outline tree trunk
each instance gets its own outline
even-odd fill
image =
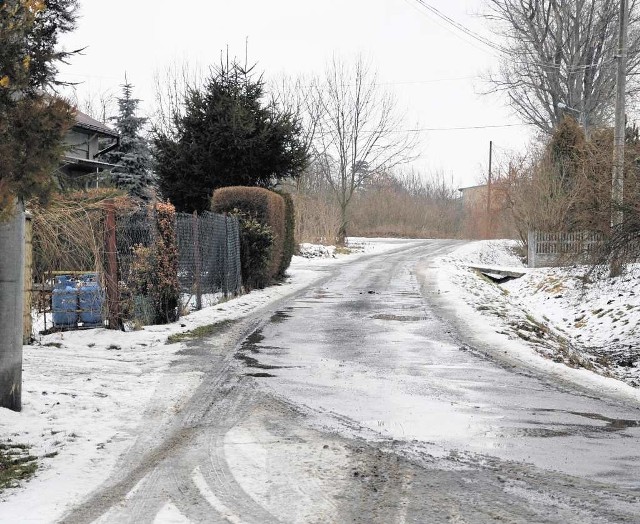
[[[347,224],[348,226],[347,217],[347,204],[341,203],[340,205],[341,209],[340,226],[338,232],[337,244],[340,246],[344,246],[346,242],[347,230]]]
[[[25,243],[24,230],[25,217],[22,203],[17,203],[14,215],[5,222],[0,224],[0,250],[2,254],[0,258],[0,406],[16,411],[21,410],[23,314],[24,286],[24,247]]]

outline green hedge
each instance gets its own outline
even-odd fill
[[[284,239],[283,254],[280,269],[278,275],[279,278],[283,278],[287,269],[290,265],[293,256],[297,250],[295,239],[295,209],[293,199],[289,193],[282,191],[276,192],[283,197],[285,205],[285,224]]]
[[[233,213],[238,215],[241,220],[241,231],[245,234],[253,235],[253,240],[241,239],[242,244],[247,243],[256,246],[266,244],[263,240],[258,241],[257,237],[263,238],[265,231],[258,232],[255,225],[248,222],[253,219],[263,226],[268,227],[271,235],[265,285],[277,277],[281,271],[285,247],[286,230],[285,225],[285,201],[283,197],[267,189],[255,187],[233,186],[216,190],[213,195],[211,208],[214,213]],[[253,248],[249,254],[246,245],[244,255],[241,244],[241,255],[243,268],[257,270],[260,266],[262,255]],[[262,287],[262,277],[243,273],[243,282],[251,287]],[[259,286],[250,286],[252,281]]]
[[[274,237],[270,227],[261,223],[256,219],[243,214],[240,212],[236,212],[240,225],[240,233],[241,271],[244,288],[248,291],[252,289],[261,289],[267,286],[270,282],[269,269],[273,246]]]

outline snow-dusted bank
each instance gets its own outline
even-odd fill
[[[21,522],[52,522],[107,478],[117,460],[134,442],[141,416],[155,393],[167,396],[164,412],[156,414],[159,420],[169,420],[191,396],[204,377],[198,372],[181,372],[171,364],[182,360],[183,343],[166,344],[169,336],[214,323],[242,318],[321,279],[332,265],[343,263],[367,253],[380,253],[415,243],[402,240],[356,240],[359,250],[351,255],[341,255],[331,248],[305,246],[310,257],[295,257],[286,283],[230,300],[191,314],[170,325],[146,327],[141,331],[117,332],[100,329],[52,334],[38,337],[36,344],[25,347],[23,411],[17,414],[0,408],[0,440],[30,445],[33,455],[56,454],[43,460],[35,478],[18,488],[0,494],[0,522],[12,522],[18,514]],[[585,268],[527,270],[523,278],[499,285],[485,279],[468,265],[488,265],[523,268],[509,241],[473,242],[440,259],[430,270],[447,308],[473,330],[482,345],[500,353],[508,352],[511,358],[600,391],[640,401],[640,391],[628,384],[640,381],[635,329],[640,315],[640,297],[634,293],[632,276],[594,283],[583,277]],[[604,375],[610,375],[625,380],[627,384]]]
[[[597,277],[589,266],[526,269],[517,253],[517,242],[500,240],[469,243],[442,259],[438,271],[439,285],[456,316],[475,331],[478,339],[496,352],[506,352],[510,357],[554,375],[600,392],[640,401],[640,352],[637,341],[637,332],[640,319],[640,297],[635,289],[640,270],[638,266],[628,267],[623,275],[615,278]],[[526,273],[523,277],[501,284],[494,283],[470,267],[479,265],[515,269]]]

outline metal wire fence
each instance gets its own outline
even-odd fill
[[[200,309],[217,303],[223,297],[239,294],[241,287],[240,242],[239,222],[237,218],[208,212],[200,214],[177,213],[175,226],[178,257],[178,280],[181,294],[182,310]],[[118,217],[116,230],[118,267],[121,290],[122,312],[125,317],[132,317],[148,324],[152,315],[150,304],[141,297],[132,295],[131,290],[135,288],[136,271],[134,258],[137,248],[151,246],[155,235],[155,221],[149,213],[143,211]]]
[[[45,330],[51,325],[47,317],[51,310],[53,283],[54,276],[59,274],[76,275],[92,272],[98,275],[102,305],[102,319],[109,327],[121,327],[124,322],[138,322],[143,325],[153,323],[154,307],[147,293],[141,290],[140,281],[154,271],[153,263],[144,266],[144,248],[151,250],[158,234],[154,209],[117,208],[112,206],[111,211],[98,208],[88,211],[65,208],[60,218],[52,212],[38,214],[34,224],[34,291],[34,304],[44,316]],[[176,213],[174,224],[177,254],[177,279],[181,295],[180,313],[213,305],[225,297],[238,294],[241,290],[240,235],[239,223],[236,217],[205,212],[201,214]]]
[[[208,212],[200,214],[176,213],[176,227],[178,251],[178,277],[185,304],[195,310],[217,303],[221,296],[235,295],[240,292],[241,280],[239,223],[237,218]]]
[[[118,214],[116,222],[116,247],[118,264],[119,278],[124,284],[131,284],[133,276],[132,273],[135,250],[137,246],[149,247],[152,243],[155,232],[154,222],[148,212],[144,211],[139,211],[134,213],[124,215]]]
[[[110,317],[118,316],[122,321],[135,321],[145,325],[153,323],[154,317],[153,305],[149,299],[143,295],[136,293],[136,273],[135,269],[136,251],[139,247],[147,248],[151,246],[155,233],[155,222],[149,211],[142,210],[131,214],[116,214],[115,238],[117,265],[117,275],[115,279],[118,283],[116,296],[110,295],[107,300],[119,300],[114,312],[112,303]],[[107,262],[106,267],[110,267]]]

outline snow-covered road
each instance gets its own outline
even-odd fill
[[[348,265],[334,278],[314,288],[279,311],[241,346],[239,353],[249,372],[263,375],[258,379],[267,392],[303,411],[315,429],[358,441],[377,442],[375,447],[423,468],[416,471],[403,464],[409,482],[387,487],[387,497],[363,498],[357,514],[359,522],[438,522],[458,518],[465,522],[489,522],[499,519],[518,522],[564,522],[615,521],[640,517],[640,461],[632,449],[640,449],[640,409],[636,406],[595,397],[565,382],[561,386],[542,372],[499,361],[474,348],[476,334],[448,319],[433,263],[452,247],[450,242],[433,241],[398,254],[390,254]],[[254,480],[257,469],[235,468],[235,477],[275,516],[285,522],[297,521],[287,507],[275,502]],[[342,522],[352,521],[339,504],[329,521]],[[231,463],[244,464],[235,457],[236,448],[231,446],[226,452]],[[376,512],[390,504],[396,509],[382,519]],[[434,497],[444,499],[438,507],[427,501]],[[449,471],[446,481],[435,480],[442,471]],[[305,508],[313,507],[313,495],[303,502]],[[420,481],[433,476],[427,489]],[[269,463],[269,453],[263,448],[261,455]],[[450,469],[465,468],[453,474]]]
[[[67,467],[57,464],[0,504],[0,521],[63,522],[380,522],[634,522],[640,518],[640,410],[634,388],[540,358],[520,341],[502,333],[461,296],[452,276],[451,252],[462,243],[451,241],[397,241],[342,264],[306,263],[296,270],[299,282],[270,291],[276,294],[238,313],[232,302],[220,307],[236,311],[211,339],[183,344],[177,353],[159,345],[168,332],[154,328],[156,343],[138,341],[138,356],[106,357],[127,348],[97,350],[95,362],[114,377],[108,366],[120,367],[121,394],[110,402],[99,396],[103,412],[116,419],[103,421],[70,373],[63,392],[47,391],[53,411],[70,392],[80,396],[89,420],[102,425],[102,449],[112,453],[113,460],[71,444],[59,445]],[[97,482],[109,474],[109,480],[85,498],[80,484]],[[98,436],[87,427],[82,438],[85,447],[95,446]],[[56,475],[60,485],[57,502],[37,489],[54,488]],[[90,391],[109,395],[109,378]],[[30,406],[43,399],[27,395],[27,419]],[[11,415],[19,427],[24,415]]]

